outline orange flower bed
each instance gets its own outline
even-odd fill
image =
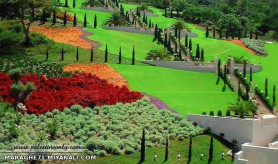
[[[52,40],[56,42],[69,44],[74,46],[78,46],[88,50],[90,50],[93,44],[94,49],[96,49],[98,44],[97,42],[93,42],[87,39],[83,35],[84,32],[77,28],[73,27],[64,28],[58,29],[60,28],[53,28],[40,26],[36,26],[31,28],[31,31],[37,33],[45,35],[47,37]]]
[[[74,20],[73,16],[72,16],[67,13],[66,17],[67,21],[73,22],[73,18]],[[64,18],[64,13],[58,13],[57,12],[56,17],[63,20]]]
[[[243,43],[243,41],[239,40],[230,40],[232,41],[228,41],[230,42],[238,45],[243,48],[247,51],[253,54],[258,54],[256,52],[246,47]]]
[[[90,73],[93,75],[95,75],[102,79],[107,80],[107,82],[121,87],[122,86],[127,86],[128,88],[128,84],[125,78],[116,71],[113,68],[106,64],[94,64],[90,65],[69,65],[63,68],[63,71],[68,72],[77,72],[86,73]]]

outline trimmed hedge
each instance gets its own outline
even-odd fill
[[[261,91],[258,87],[257,85],[254,90],[255,90],[255,92],[259,97],[266,105],[269,109],[269,110],[271,113],[274,105],[273,104],[272,105],[270,101],[266,96],[265,98],[265,93],[264,95],[263,91]]]
[[[249,48],[256,52],[256,53],[266,56],[268,55],[264,47],[265,44],[264,41],[260,40],[251,39],[247,38],[243,38],[242,40],[244,45]]]

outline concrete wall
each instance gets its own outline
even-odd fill
[[[278,162],[278,149],[263,147],[257,146],[253,146],[249,144],[243,144],[242,147],[243,153],[243,157],[244,159],[248,159],[248,164],[277,164]]]
[[[201,115],[187,114],[187,119],[190,121],[195,122],[200,126],[204,128],[208,128],[207,127],[211,128],[212,132],[219,135],[220,133],[224,133],[225,134],[224,138],[229,141],[232,142],[233,139],[237,140],[237,144],[240,149],[241,144],[243,144],[247,142],[252,142],[253,134],[253,120],[242,119],[230,117],[226,117],[208,116]]]

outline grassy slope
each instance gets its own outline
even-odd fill
[[[101,50],[105,50],[105,44],[107,43],[108,44],[108,48],[110,53],[118,54],[119,50],[119,47],[122,46],[122,55],[126,57],[131,58],[132,52],[132,47],[135,46],[136,55],[136,59],[139,60],[144,60],[146,55],[149,51],[153,49],[157,49],[163,46],[156,44],[157,43],[153,41],[153,36],[151,35],[139,34],[123,32],[118,31],[106,30],[102,28],[101,27],[102,23],[106,20],[108,19],[111,14],[111,13],[97,11],[80,9],[79,7],[82,4],[83,0],[79,0],[81,1],[76,1],[76,5],[77,7],[75,9],[71,8],[67,8],[67,12],[68,11],[72,12],[71,13],[72,16],[75,11],[77,14],[77,18],[83,27],[84,16],[86,12],[87,16],[88,26],[85,30],[95,33],[87,38],[102,43]],[[97,15],[98,23],[98,27],[95,29],[92,28],[95,14]],[[73,0],[69,0],[69,4],[71,5]]]
[[[226,92],[222,92],[223,83],[220,83],[217,87],[216,82],[216,78],[217,78],[215,74],[209,74],[192,72],[162,68],[150,66],[139,66],[117,65],[115,64],[111,66],[122,74],[128,81],[130,85],[131,89],[140,91],[146,93],[150,94],[159,98],[164,102],[171,108],[178,111],[180,114],[184,115],[187,113],[193,113],[200,114],[203,110],[208,112],[211,110],[217,111],[217,110],[221,109],[225,111],[228,104],[236,100],[236,94],[231,92],[227,87]]]
[[[146,159],[144,163],[148,163],[152,164],[157,163],[166,163],[164,164],[172,163],[170,164],[176,163],[186,163],[187,161],[189,139],[182,141],[171,141],[170,139],[169,146],[169,159],[167,162],[163,162],[165,153],[165,147],[147,148],[146,151]],[[207,163],[208,157],[210,138],[209,136],[198,136],[193,138],[192,151],[192,157],[191,164],[196,164]],[[120,164],[135,164],[139,161],[140,157],[140,152],[136,152],[130,155],[123,155],[119,156],[115,155],[111,156],[97,158],[94,163],[103,164],[115,163]],[[230,157],[225,155],[225,159],[221,160],[221,152],[227,153],[228,149],[218,141],[214,139],[214,152],[213,159],[212,163],[216,164],[225,164],[230,163]],[[72,163],[92,163],[89,161],[72,161]],[[157,162],[153,161],[153,157],[156,152],[157,154]],[[202,152],[204,155],[204,159],[201,161],[199,157]],[[181,158],[180,162],[177,159],[177,154],[181,154]]]

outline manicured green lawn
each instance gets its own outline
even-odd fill
[[[205,73],[201,73],[178,70],[157,67],[151,66],[136,66],[122,65],[112,64],[111,66],[124,76],[128,81],[131,89],[143,92],[157,97],[167,104],[171,108],[177,111],[184,116],[187,113],[193,113],[200,114],[204,111],[208,112],[213,109],[215,112],[220,109],[225,113],[227,105],[231,102],[232,103],[236,102],[237,94],[232,92],[227,87],[225,92],[222,92],[223,84],[221,81],[217,86],[216,81],[217,77],[216,74]]]
[[[146,159],[144,163],[150,164],[159,163],[165,163],[169,164],[178,163],[186,163],[188,159],[187,156],[188,156],[189,138],[183,141],[171,141],[170,139],[169,146],[169,158],[167,162],[163,162],[165,154],[165,147],[161,146],[154,148],[146,148]],[[199,136],[193,138],[192,151],[192,155],[191,164],[195,164],[208,163],[208,157],[210,140],[210,136],[203,135]],[[140,152],[136,152],[130,155],[116,155],[103,157],[99,157],[92,163],[107,164],[113,163],[118,164],[135,164],[139,162],[140,158]],[[214,139],[213,157],[212,164],[225,164],[232,163],[230,157],[226,155],[229,149],[223,145],[218,141]],[[70,163],[91,163],[93,161],[73,161]],[[153,162],[153,158],[155,153],[157,153],[157,160]],[[225,154],[224,160],[221,160],[221,153],[224,152]],[[181,159],[179,162],[176,158],[179,153],[181,155]],[[201,153],[205,154],[203,160],[200,160],[200,155]]]
[[[126,57],[131,58],[132,54],[132,49],[135,45],[135,53],[136,51],[135,58],[138,60],[144,60],[146,55],[149,51],[153,49],[157,49],[162,47],[162,45],[159,45],[155,42],[153,42],[153,36],[151,35],[140,34],[124,32],[119,31],[107,30],[102,28],[102,23],[110,17],[112,13],[97,11],[81,9],[80,6],[84,0],[79,0],[81,1],[76,1],[76,8],[74,9],[70,7],[65,9],[73,15],[76,11],[78,21],[83,28],[84,15],[87,14],[87,18],[88,26],[85,30],[95,33],[87,38],[100,42],[102,45],[99,50],[105,50],[105,44],[108,44],[108,49],[110,53],[118,54],[120,46],[122,47],[122,55]],[[98,21],[98,26],[95,30],[93,27],[94,17],[96,13]],[[71,6],[73,0],[69,0],[69,5]]]

